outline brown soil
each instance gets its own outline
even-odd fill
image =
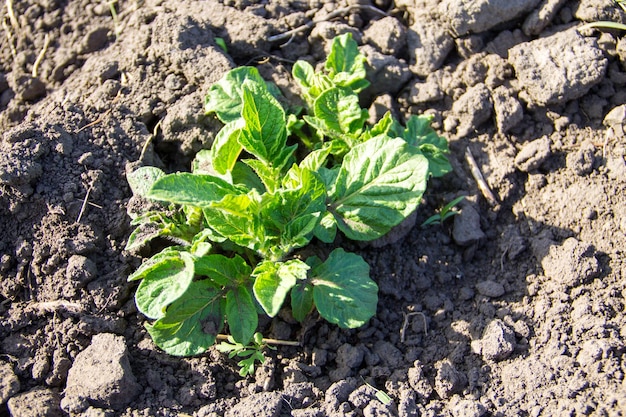
[[[84,0],[9,0],[2,5],[3,25],[0,48],[0,415],[165,416],[325,416],[395,415],[408,416],[622,416],[626,414],[626,261],[626,166],[625,162],[626,42],[621,31],[575,31],[582,22],[605,20],[626,22],[624,12],[611,0],[498,2],[490,0],[270,1],[117,0],[114,19],[107,3]],[[153,346],[133,301],[134,286],[125,279],[142,261],[141,255],[123,251],[131,229],[126,209],[131,193],[124,176],[138,161],[170,170],[187,170],[195,151],[209,146],[220,124],[202,115],[203,94],[225,71],[239,65],[255,65],[291,99],[298,94],[289,74],[294,59],[322,62],[333,35],[351,30],[370,61],[372,86],[362,95],[374,118],[390,107],[399,117],[422,112],[433,113],[436,129],[450,139],[454,172],[432,183],[411,229],[373,247],[342,243],[365,257],[380,288],[378,313],[364,328],[348,331],[314,320],[304,329],[285,314],[261,324],[266,337],[304,340],[303,348],[277,347],[252,377],[240,379],[235,362],[213,350],[194,359],[170,357]],[[421,228],[420,223],[458,195],[466,195],[461,214],[441,225]],[[491,198],[473,175],[470,153],[494,194]],[[281,40],[272,37],[316,20],[320,23]],[[389,394],[393,402],[383,405],[365,381]],[[215,45],[216,36],[226,40],[228,54]]]

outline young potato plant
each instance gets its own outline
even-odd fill
[[[367,87],[365,60],[349,34],[335,38],[323,71],[316,73],[308,62],[297,62],[292,70],[306,104],[302,115],[286,111],[276,97],[280,94],[274,86],[265,82],[254,67],[236,67],[210,88],[205,103],[206,114],[214,114],[224,124],[209,150],[199,151],[192,164],[192,171],[167,174],[154,167],[142,167],[127,176],[134,193],[160,204],[163,209],[146,212],[132,220],[137,227],[129,239],[127,249],[135,249],[156,238],[173,243],[146,261],[128,279],[140,282],[135,297],[138,310],[154,322],[145,326],[155,343],[169,354],[184,356],[200,354],[214,344],[217,335],[227,327],[232,345],[249,346],[257,330],[259,313],[273,318],[287,301],[296,320],[301,321],[316,308],[322,318],[343,328],[362,327],[376,312],[378,286],[369,276],[369,265],[358,255],[337,247],[324,259],[299,252],[314,239],[332,244],[338,230],[352,240],[367,241],[382,237],[418,207],[429,176],[440,176],[451,169],[446,158],[447,142],[432,130],[428,116],[411,116],[404,127],[388,113],[372,127],[366,124],[367,110],[360,108],[357,93]]]

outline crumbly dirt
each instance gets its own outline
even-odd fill
[[[218,416],[626,416],[626,160],[626,40],[620,31],[575,30],[584,22],[606,20],[625,22],[626,15],[613,0],[497,1],[377,0],[373,1],[117,0],[113,15],[108,3],[83,0],[9,0],[2,5],[3,27],[0,51],[0,416]],[[389,109],[399,117],[425,112],[434,115],[434,127],[450,140],[453,173],[433,181],[411,224],[386,240],[367,247],[341,240],[335,243],[364,256],[380,289],[377,315],[361,329],[343,330],[313,318],[304,326],[295,323],[287,312],[260,323],[265,336],[303,341],[303,347],[277,347],[252,377],[240,378],[236,364],[213,349],[196,358],[175,358],[155,348],[133,303],[134,284],[125,280],[149,253],[125,253],[124,247],[131,230],[126,206],[132,196],[124,175],[139,164],[186,171],[196,151],[209,146],[220,124],[202,114],[203,94],[228,68],[253,64],[291,100],[298,97],[289,69],[295,60],[323,61],[333,35],[351,31],[369,60],[372,85],[361,97],[374,119]],[[421,228],[420,224],[449,201],[462,194],[461,213],[443,224]],[[383,405],[372,386],[385,391],[393,401]],[[310,23],[292,37],[279,35]],[[216,44],[217,37],[226,40],[227,53]]]

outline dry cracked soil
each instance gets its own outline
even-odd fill
[[[366,0],[362,1],[144,0],[6,0],[1,7],[3,26],[0,47],[0,416],[460,416],[626,416],[626,193],[626,38],[621,30],[580,29],[585,22],[609,21],[626,23],[626,14],[614,0]],[[336,242],[364,256],[380,289],[377,315],[360,329],[343,330],[313,318],[305,327],[295,323],[287,310],[260,325],[266,337],[301,340],[303,346],[266,351],[267,360],[252,377],[240,378],[236,363],[213,349],[198,357],[179,358],[166,355],[152,344],[133,301],[134,285],[126,280],[146,255],[123,250],[131,230],[126,206],[132,196],[124,175],[140,163],[174,171],[187,170],[194,153],[210,145],[220,125],[201,112],[206,89],[232,67],[253,64],[292,101],[299,95],[289,71],[295,59],[323,62],[333,36],[350,31],[368,59],[368,77],[373,83],[360,97],[374,120],[389,109],[400,118],[422,113],[432,114],[436,130],[449,139],[453,172],[432,182],[412,220],[384,241],[368,246]],[[464,195],[460,214],[439,225],[420,228],[421,223],[453,198]],[[377,398],[375,387],[391,396],[386,405]],[[227,53],[215,42],[224,39]]]

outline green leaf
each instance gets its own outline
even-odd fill
[[[274,317],[278,312],[282,306],[285,298],[287,294],[296,283],[297,279],[305,279],[310,266],[299,260],[290,260],[284,263],[277,263],[266,261],[258,264],[253,273],[255,280],[253,288],[256,299],[270,317]]]
[[[234,186],[223,180],[214,176],[202,174],[180,173],[166,175],[156,181],[147,195],[148,198],[180,204],[187,204],[202,207],[207,207],[212,203],[220,200],[229,194],[241,194],[241,191]]]
[[[220,174],[224,175],[232,170],[243,148],[239,142],[239,138],[244,124],[242,119],[238,119],[225,125],[218,133],[212,145],[210,152],[213,168]]]
[[[375,282],[369,278],[369,265],[358,255],[346,252],[340,248],[334,250],[325,262],[314,268],[312,272],[313,296],[315,304],[321,316],[331,323],[343,328],[354,328],[362,326],[376,313],[378,288]]]
[[[251,154],[266,164],[280,169],[286,164],[294,149],[286,146],[286,123],[285,114],[280,104],[261,84],[246,79],[242,87],[243,107],[241,114],[246,123],[239,138],[240,144]]]
[[[258,323],[258,315],[251,295],[246,287],[241,286],[231,289],[226,296],[226,316],[230,331],[235,341],[247,345],[252,338],[256,330]]]
[[[314,230],[314,235],[320,240],[325,243],[331,243],[335,240],[337,229],[337,224],[333,214],[329,212],[325,212]]]
[[[403,138],[410,144],[419,148],[429,161],[429,171],[435,177],[439,177],[451,171],[452,168],[446,156],[449,152],[447,140],[443,137],[438,135],[431,126],[433,116],[429,115],[412,115],[407,122],[407,126],[402,135]]]
[[[349,238],[355,240],[371,240],[382,236],[412,213],[419,203],[425,189],[428,172],[428,161],[415,147],[411,147],[403,139],[379,136],[357,146],[345,156],[335,183],[335,187],[331,191],[331,204],[329,209],[335,216],[339,229]]]
[[[190,356],[203,353],[215,342],[216,336],[224,326],[224,315],[221,308],[221,292],[206,280],[191,282],[187,291],[168,308],[165,315],[153,324],[146,325],[147,329],[153,340],[159,347],[169,354],[177,356]]]
[[[180,250],[184,250],[184,248],[173,246],[164,249],[160,252],[154,255],[149,259],[142,263],[138,269],[128,277],[128,283],[129,282],[145,278],[155,270],[163,267],[163,264],[167,265],[170,261],[179,259]]]
[[[144,223],[135,228],[129,237],[129,238],[125,247],[125,250],[130,251],[134,250],[143,246],[152,240],[160,236],[165,236],[169,232],[155,223]]]
[[[137,169],[127,175],[127,180],[134,195],[139,196],[146,196],[146,195],[154,183],[160,178],[166,175],[163,171],[158,168],[149,166],[145,166]]]
[[[360,107],[358,96],[350,90],[346,88],[335,87],[325,91],[315,100],[314,107],[314,111],[315,117],[322,120],[326,129],[325,133],[332,138],[343,138],[347,135],[357,137],[363,129],[364,124],[368,117],[368,112]]]
[[[298,60],[294,65],[292,70],[292,74],[294,78],[300,85],[302,87],[306,89],[310,89],[313,85],[314,81],[315,73],[314,69],[312,65],[306,61],[302,60]]]
[[[186,252],[179,252],[179,257],[170,257],[156,264],[144,277],[137,289],[135,297],[138,309],[141,313],[150,318],[158,319],[164,316],[166,307],[179,298],[187,289],[191,283],[194,277],[194,262],[192,256]]]
[[[243,85],[246,80],[252,80],[264,86],[265,82],[255,67],[243,66],[229,71],[216,83],[211,86],[205,99],[205,103],[204,107],[206,114],[215,113],[220,120],[224,123],[228,123],[241,118],[242,102],[242,89]]]
[[[208,225],[219,234],[240,246],[247,247],[254,250],[258,250],[259,242],[266,240],[263,231],[260,225],[258,201],[256,201],[257,192],[251,191],[250,193],[238,195],[227,195],[222,200],[211,205],[211,207],[204,209],[205,219]]]
[[[206,276],[217,285],[224,286],[245,284],[251,274],[252,270],[243,258],[238,255],[230,258],[220,254],[211,254],[195,259],[195,273],[200,276]]]
[[[307,281],[298,281],[291,291],[291,305],[293,317],[299,322],[303,322],[308,314],[310,313],[313,308],[313,286]]]
[[[334,83],[339,86],[350,87],[354,92],[358,92],[366,88],[369,84],[366,79],[366,67],[365,69],[366,58],[359,52],[357,43],[353,40],[351,32],[335,37],[331,46],[331,51],[327,59],[325,66]]]

